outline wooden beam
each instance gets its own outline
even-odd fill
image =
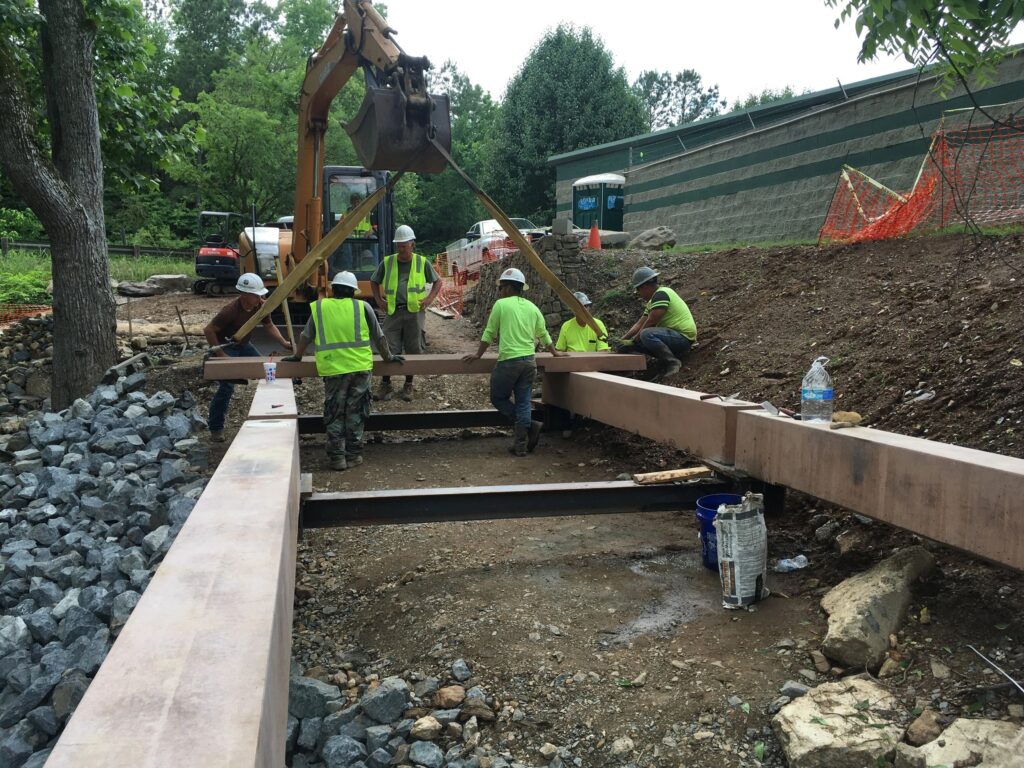
[[[736,444],[736,414],[746,409],[760,409],[758,405],[741,401],[701,400],[699,392],[598,373],[549,373],[544,376],[543,396],[544,402],[601,422],[678,448],[696,456],[725,464],[733,464]]]
[[[1024,518],[1019,511],[1024,494],[1024,460],[859,426],[838,430],[751,411],[738,414],[736,467],[767,482],[785,485],[837,505],[1017,569],[1024,569]]]
[[[408,356],[403,364],[385,363],[376,355],[374,359],[373,375],[407,375],[472,374],[489,374],[495,365],[496,357],[487,356],[470,363],[463,362],[459,354],[426,354]],[[644,370],[646,363],[643,355],[602,352],[584,352],[556,358],[547,353],[537,353],[536,358],[538,366],[548,372],[589,371],[633,371]],[[263,364],[265,358],[214,358],[207,361],[204,367],[204,377],[209,380],[236,379],[257,379],[264,377]],[[313,357],[307,357],[300,363],[278,362],[277,375],[279,379],[317,377],[316,367]]]
[[[293,384],[290,379],[280,379],[270,383],[262,379],[258,384],[248,415],[248,419],[268,419],[289,418],[294,419],[298,417],[298,413]]]
[[[248,421],[243,425],[87,691],[47,762],[48,768],[108,768],[112,766],[145,766],[152,768],[263,766],[274,768],[284,765],[296,539],[300,483],[297,426],[295,419]]]

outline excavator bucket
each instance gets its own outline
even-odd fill
[[[451,146],[451,125],[449,96],[444,94],[419,97],[425,101],[418,110],[410,108],[409,99],[398,89],[368,85],[363,102],[354,119],[344,126],[352,141],[360,162],[365,168],[373,170],[403,170],[422,173],[439,173],[445,169],[446,161],[430,142],[431,135],[449,153]]]

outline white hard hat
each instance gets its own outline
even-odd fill
[[[399,225],[396,229],[394,237],[394,242],[397,244],[416,240],[414,230],[408,225]]]
[[[572,295],[584,306],[588,306],[592,304],[588,297],[585,293],[581,292],[576,292]]]
[[[341,271],[336,274],[332,280],[332,285],[337,285],[349,287],[355,290],[359,289],[358,281],[355,275],[349,271]]]
[[[497,281],[500,286],[500,282],[517,282],[523,285],[524,290],[528,287],[526,284],[526,278],[521,270],[514,268],[507,268],[500,276]]]
[[[243,273],[238,279],[235,287],[239,292],[253,294],[259,296],[263,296],[269,292],[265,287],[262,279],[256,273]]]

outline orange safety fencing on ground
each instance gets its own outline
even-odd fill
[[[849,243],[894,238],[915,231],[936,230],[967,221],[980,225],[1001,225],[1024,221],[1024,120],[1013,118],[1001,122],[946,131],[940,123],[911,192],[904,194],[897,193],[854,168],[844,165],[819,238],[819,243]]]
[[[52,312],[52,307],[45,305],[0,304],[0,327],[4,327],[24,318],[40,315],[48,314]]]
[[[464,300],[465,285],[458,283],[455,278],[447,277],[442,277],[441,282],[442,287],[437,297],[436,302],[437,309],[453,313],[457,317],[461,317],[463,308]]]

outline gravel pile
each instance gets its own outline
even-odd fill
[[[205,424],[190,393],[178,398],[162,390],[151,396],[141,391],[146,376],[141,372],[119,377],[114,384],[99,386],[88,398],[76,400],[68,410],[31,417],[24,429],[0,437],[0,613],[0,767],[41,766],[189,514],[207,481],[196,472],[208,465],[207,447],[191,436],[194,429]]]
[[[50,392],[50,366],[52,358],[52,337],[53,319],[52,314],[25,319],[4,328],[0,340],[0,418],[6,417],[11,426],[2,431],[12,431],[21,425],[10,416],[23,416],[32,411],[40,408]]]

